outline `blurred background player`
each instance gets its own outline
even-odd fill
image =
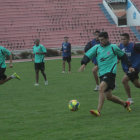
[[[46,75],[44,71],[45,71],[45,67],[44,60],[45,55],[47,52],[46,48],[41,44],[40,45],[40,40],[38,39],[36,39],[35,44],[33,47],[34,61],[35,65],[34,63],[35,66],[36,80],[35,86],[38,86],[39,85],[38,80],[39,82],[39,70],[40,70],[43,76],[45,81],[45,85],[48,85],[48,83]]]
[[[96,87],[95,87],[94,91],[98,91],[99,90],[99,86],[98,73],[98,67],[96,59],[96,57],[94,57],[93,56],[92,61],[94,64],[95,65],[92,70],[93,75],[96,83]],[[93,34],[95,37],[92,41],[88,42],[85,48],[85,52],[86,52],[91,48],[98,44],[100,44],[99,39],[99,37],[100,31],[96,30]]]
[[[130,103],[133,103],[133,101],[131,97],[131,92],[129,84],[129,80],[130,81],[134,84],[135,87],[140,88],[140,82],[138,81],[139,77],[138,75],[140,71],[140,44],[139,46],[134,43],[130,42],[130,38],[128,33],[125,33],[121,35],[121,39],[122,43],[119,46],[122,51],[125,52],[128,58],[132,65],[132,66],[135,70],[135,71],[130,73],[127,65],[122,61],[122,66],[123,70],[125,73],[125,74],[122,80],[123,85],[128,96],[128,101],[130,101]]]
[[[61,48],[63,60],[62,67],[62,73],[65,73],[65,63],[67,60],[68,66],[68,71],[70,74],[71,70],[71,44],[68,42],[69,38],[68,37],[64,37],[64,42],[62,44],[62,48]]]
[[[20,80],[20,77],[15,73],[9,77],[7,79],[7,76],[5,74],[6,69],[5,58],[7,56],[9,56],[10,60],[9,67],[12,68],[13,67],[12,60],[12,56],[11,52],[7,49],[1,46],[0,47],[0,84],[3,84],[8,81],[15,78],[19,80]]]
[[[100,88],[99,92],[98,109],[96,110],[91,110],[90,113],[96,116],[100,116],[101,110],[103,106],[105,98],[105,95],[107,99],[115,103],[119,104],[123,106],[129,111],[130,111],[130,106],[129,108],[130,103],[128,101],[126,102],[120,99],[116,96],[112,95],[112,91],[115,87],[115,81],[117,65],[117,56],[127,64],[129,68],[129,71],[134,71],[133,67],[132,69],[131,66],[131,65],[128,60],[126,54],[122,51],[120,50],[118,46],[109,42],[109,37],[107,32],[101,32],[99,35],[100,44],[96,45],[96,46],[91,48],[88,52],[86,52],[81,62],[82,66],[80,67],[79,71],[83,71],[84,70],[87,63],[94,57],[96,57],[98,65],[99,74],[100,78]]]

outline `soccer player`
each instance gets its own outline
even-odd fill
[[[61,48],[63,60],[62,67],[62,73],[65,73],[65,63],[67,60],[68,66],[68,72],[71,73],[71,44],[68,42],[69,38],[68,37],[64,37],[64,42],[62,44],[62,48]]]
[[[113,102],[121,105],[127,109],[129,111],[131,110],[129,106],[130,104],[128,101],[126,102],[120,99],[116,96],[112,95],[112,90],[113,90],[115,86],[115,82],[117,63],[117,56],[126,63],[128,67],[130,72],[134,71],[134,70],[129,62],[125,53],[124,52],[120,50],[118,46],[109,42],[109,37],[107,32],[101,32],[99,35],[100,44],[97,45],[92,48],[87,52],[85,54],[81,62],[82,66],[80,67],[79,71],[83,71],[84,70],[87,63],[95,56],[98,64],[99,75],[100,79],[99,93],[98,108],[97,110],[91,110],[90,113],[96,116],[100,116],[101,114],[101,110],[103,106],[105,98],[105,95],[107,99]]]
[[[40,40],[38,39],[36,39],[35,44],[33,47],[34,61],[35,65],[34,63],[35,67],[36,81],[35,86],[39,86],[39,82],[38,84],[39,78],[39,72],[40,70],[43,76],[45,81],[45,85],[48,85],[48,83],[46,75],[44,71],[45,71],[45,67],[44,60],[45,55],[47,52],[46,48],[41,44],[40,45]]]
[[[8,78],[6,74],[5,76],[6,66],[5,61],[5,57],[8,56],[10,57],[10,61],[9,66],[11,69],[13,67],[12,60],[12,55],[10,51],[4,47],[2,46],[0,46],[0,84],[3,84],[8,81],[12,79],[16,79],[20,80],[20,77],[15,73],[9,77]]]
[[[95,87],[94,91],[98,91],[99,90],[99,86],[98,73],[97,74],[98,70],[98,67],[96,59],[96,57],[93,57],[92,60],[93,64],[95,65],[92,70],[93,75],[96,83],[96,87]],[[98,44],[100,44],[99,39],[99,37],[100,31],[96,30],[93,34],[95,37],[92,41],[88,42],[85,48],[85,52],[86,52],[91,48]]]
[[[125,33],[121,35],[121,40],[122,42],[119,46],[122,51],[125,52],[128,58],[132,65],[132,66],[135,70],[135,71],[130,73],[127,65],[122,61],[122,66],[123,70],[125,73],[125,74],[122,80],[123,85],[128,96],[128,101],[130,101],[130,103],[133,103],[133,101],[131,97],[131,92],[129,84],[129,80],[130,81],[134,84],[135,87],[140,88],[140,81],[138,80],[139,78],[138,73],[139,75],[140,69],[140,54],[137,49],[137,45],[131,42],[130,43],[130,38],[128,33]],[[140,44],[138,49],[140,50]]]

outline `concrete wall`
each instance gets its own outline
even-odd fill
[[[117,26],[118,24],[118,18],[117,17],[113,12],[106,1],[107,0],[103,0],[103,4],[107,10],[108,12],[109,13],[116,24]]]

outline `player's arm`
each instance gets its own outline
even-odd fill
[[[12,60],[12,55],[10,51],[8,49],[4,48],[3,48],[2,52],[3,50],[4,54],[8,55],[10,59],[9,60],[9,67],[12,68],[13,67]]]
[[[33,53],[31,57],[32,61],[34,61],[34,58],[36,53],[34,49],[34,47],[32,48],[33,52]]]
[[[97,51],[95,50],[97,50],[97,46],[96,46],[94,47],[93,47],[87,51],[81,61],[81,67],[79,68],[79,72],[84,71],[84,70],[86,66],[90,61],[92,58],[96,56]]]
[[[113,46],[114,53],[119,57],[117,58],[121,59],[121,61],[127,65],[129,69],[130,72],[133,72],[134,70],[134,68],[132,68],[132,65],[130,61],[129,61],[127,56],[119,47],[115,46],[114,48]]]

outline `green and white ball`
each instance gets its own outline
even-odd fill
[[[76,100],[70,100],[68,106],[71,111],[77,111],[80,107],[80,103]]]

